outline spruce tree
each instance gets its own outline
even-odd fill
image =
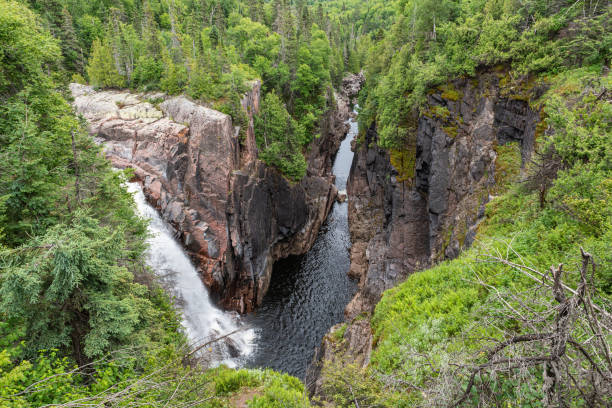
[[[143,293],[143,288],[133,282],[133,278],[127,268],[120,266],[118,260],[127,256],[126,250],[127,246],[121,231],[113,231],[109,228],[100,226],[98,222],[83,212],[77,212],[72,222],[52,228],[44,235],[15,250],[0,252],[0,258],[6,267],[0,285],[0,308],[11,318],[17,318],[25,322],[27,334],[27,345],[33,356],[39,350],[56,348],[69,349],[79,365],[83,365],[121,343],[127,343],[141,319],[140,312],[144,299],[138,299],[134,294]]]
[[[145,0],[143,7],[142,32],[142,38],[145,44],[146,49],[149,56],[158,57],[161,53],[161,46],[159,36],[159,28],[152,9],[149,0]]]
[[[64,64],[68,70],[82,73],[84,66],[82,49],[79,44],[74,28],[72,16],[66,8],[63,8],[62,13],[61,40],[62,39],[61,43],[62,53],[64,57]]]

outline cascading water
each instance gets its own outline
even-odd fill
[[[171,231],[161,218],[156,210],[148,204],[139,183],[128,183],[128,190],[133,193],[138,211],[142,217],[149,220],[148,263],[174,297],[176,305],[182,312],[183,326],[192,345],[198,347],[210,341],[234,333],[218,341],[206,346],[200,353],[201,358],[213,365],[222,363],[231,366],[240,365],[251,352],[254,338],[254,331],[243,326],[237,314],[222,311],[214,306],[210,299],[208,292],[191,261],[182,248],[174,239]]]
[[[246,317],[246,321],[255,328],[257,335],[255,350],[246,362],[249,367],[269,367],[303,378],[316,348],[329,328],[342,321],[344,309],[356,291],[356,284],[349,279],[347,273],[350,267],[350,236],[348,226],[348,203],[336,203],[326,223],[322,228],[312,249],[305,255],[282,260],[276,263],[268,292],[264,298],[262,306],[251,315]],[[357,122],[349,119],[350,131],[340,147],[334,163],[333,172],[336,177],[336,186],[341,191],[345,190],[353,157],[351,142],[358,130]]]

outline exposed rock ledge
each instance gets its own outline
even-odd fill
[[[299,183],[291,183],[276,171],[258,160],[253,128],[253,115],[259,110],[260,82],[255,82],[241,102],[250,117],[250,124],[245,142],[241,142],[230,116],[195,103],[182,96],[167,98],[162,95],[140,95],[117,91],[96,92],[93,88],[73,83],[70,88],[75,99],[74,107],[88,122],[90,131],[104,147],[108,157],[117,168],[133,168],[149,202],[158,208],[163,218],[174,228],[176,237],[180,240],[198,267],[206,284],[218,297],[223,306],[243,313],[251,311],[260,304],[268,288],[273,264],[279,258],[306,252],[312,245],[337,196],[329,164],[346,132],[340,113],[335,109],[328,113],[322,135],[312,145],[307,176]]]

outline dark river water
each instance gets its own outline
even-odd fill
[[[342,321],[344,309],[356,291],[356,282],[351,281],[347,275],[350,265],[349,253],[350,243],[347,214],[348,203],[335,203],[332,212],[322,228],[312,249],[303,256],[293,257],[277,262],[274,268],[270,287],[261,307],[253,314],[245,317],[245,323],[253,327],[255,332],[254,349],[248,358],[246,365],[250,367],[266,367],[285,372],[300,378],[304,379],[307,367],[311,360],[324,335],[330,327]],[[357,130],[357,122],[350,120],[351,129],[342,143],[334,163],[333,172],[336,176],[336,185],[340,191],[345,190],[353,157],[350,144]]]

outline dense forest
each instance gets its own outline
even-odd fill
[[[306,167],[301,151],[312,139],[323,111],[333,102],[327,92],[328,87],[339,82],[344,71],[343,59],[336,46],[331,47],[329,37],[321,28],[333,26],[323,9],[308,6],[305,0],[294,5],[286,1],[165,1],[152,0],[131,2],[96,1],[92,2],[32,1],[31,8],[42,16],[44,25],[61,43],[61,59],[55,62],[65,78],[77,82],[87,81],[96,87],[129,88],[141,91],[160,90],[169,94],[183,94],[231,115],[236,123],[242,123],[244,116],[239,106],[239,98],[248,87],[248,80],[262,79],[266,96],[265,110],[257,124],[263,139],[259,141],[263,161],[279,168],[293,180],[303,177]],[[293,120],[284,121],[288,113]]]
[[[449,82],[457,77],[475,80],[482,71],[496,72],[503,91],[542,112],[534,159],[521,168],[521,154],[511,147],[499,151],[508,176],[500,180],[472,249],[414,275],[385,294],[372,315],[358,317],[371,320],[375,343],[370,365],[334,364],[324,367],[326,404],[341,407],[478,406],[610,406],[612,387],[610,297],[612,293],[612,101],[609,67],[612,56],[611,6],[608,1],[586,0],[328,0],[28,0],[0,0],[0,407],[61,406],[231,406],[243,389],[257,390],[248,407],[310,407],[302,381],[270,370],[205,369],[193,361],[175,309],[145,261],[147,226],[135,213],[133,199],[123,186],[131,173],[114,171],[70,105],[69,82],[108,88],[182,95],[230,115],[238,126],[248,121],[239,100],[255,80],[262,81],[262,107],[254,122],[260,159],[296,183],[306,175],[308,146],[318,137],[324,115],[335,104],[334,93],[346,73],[364,71],[366,82],[359,96],[360,145],[368,129],[377,128],[379,146],[407,159],[398,170],[409,182],[414,173],[416,130],[420,114],[448,117],[448,112],[427,108],[427,96],[436,88],[455,101],[461,97]],[[534,341],[564,324],[565,339],[577,343],[558,360],[496,367],[485,351],[503,339],[534,335],[528,343],[507,352],[522,362],[546,352],[551,344]],[[524,272],[562,276],[560,263],[566,266],[565,285],[584,289],[570,322],[549,311],[566,301],[555,285],[546,291]]]

